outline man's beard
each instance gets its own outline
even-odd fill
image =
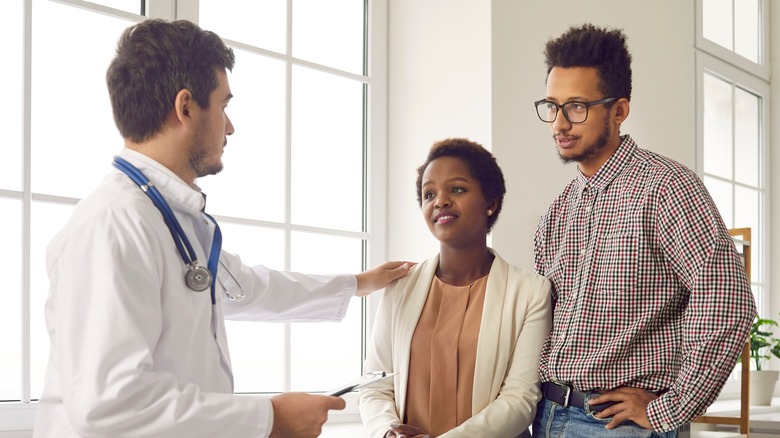
[[[564,164],[572,162],[577,162],[579,163],[585,161],[594,156],[602,149],[607,146],[608,141],[611,135],[611,128],[610,130],[609,120],[605,120],[604,127],[599,136],[591,145],[587,146],[582,153],[572,156],[564,157],[559,150],[559,157]]]
[[[208,163],[206,160],[209,154],[209,149],[202,140],[204,136],[202,133],[198,133],[189,153],[188,160],[190,167],[198,178],[219,173],[224,168],[221,159],[214,163]]]

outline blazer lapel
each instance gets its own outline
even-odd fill
[[[503,259],[491,250],[495,256],[489,275],[486,290],[477,348],[472,399],[472,413],[475,414],[485,408],[497,395],[506,372],[506,357],[511,349],[511,345],[504,345],[507,335],[502,336],[504,305],[508,279],[508,265]]]
[[[396,379],[395,393],[397,398],[396,402],[399,410],[399,416],[404,417],[405,409],[411,342],[418,321],[425,304],[433,277],[438,266],[439,257],[438,255],[422,263],[420,267],[419,277],[415,279],[413,289],[405,293],[399,308],[398,319],[396,326],[398,330],[394,340],[394,350],[400,353],[396,357],[398,361],[395,368],[401,371],[400,378]]]

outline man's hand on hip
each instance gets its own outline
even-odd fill
[[[658,398],[658,396],[642,389],[629,387],[622,387],[589,400],[589,405],[594,405],[609,402],[617,403],[596,414],[596,418],[603,419],[609,417],[613,418],[605,428],[612,429],[618,426],[625,421],[631,421],[647,429],[652,429],[647,413],[647,407],[652,400]]]

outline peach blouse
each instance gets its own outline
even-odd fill
[[[443,283],[438,277],[434,276],[429,293],[412,338],[407,389],[408,402],[405,414],[405,423],[422,429],[431,436],[437,436],[456,427],[472,416],[472,394],[477,347],[488,275],[486,275],[468,285],[456,286]]]

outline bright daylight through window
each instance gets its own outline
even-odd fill
[[[764,76],[766,55],[765,14],[767,10],[762,0],[704,0],[699,2],[702,24],[702,34],[697,43],[698,48],[697,59],[701,94],[699,116],[702,121],[700,160],[703,179],[726,223],[729,228],[750,228],[752,233],[751,250],[752,254],[751,273],[752,288],[760,314],[764,315],[769,307],[765,291],[769,280],[765,265],[769,238],[767,222],[769,208],[767,160],[769,107],[769,78]]]
[[[0,126],[10,147],[4,148],[4,171],[0,173],[0,224],[7,233],[1,261],[9,272],[0,319],[2,360],[0,364],[0,401],[27,402],[39,398],[50,347],[42,313],[49,285],[44,262],[46,245],[67,220],[77,202],[94,189],[111,169],[112,156],[122,149],[122,141],[114,125],[105,82],[106,69],[113,56],[118,37],[125,28],[145,18],[140,14],[163,10],[162,3],[220,35],[236,52],[236,65],[229,78],[234,96],[227,111],[236,129],[225,148],[223,173],[197,181],[208,196],[207,211],[218,219],[224,236],[223,249],[241,256],[244,263],[315,274],[356,273],[378,260],[369,260],[368,183],[371,167],[368,150],[367,2],[363,0],[280,0],[249,2],[235,0],[139,1],[22,0],[7,3],[0,18],[0,33],[9,58],[19,60],[0,70],[0,79],[9,86],[9,102],[24,102],[23,106],[4,106]],[[350,381],[361,374],[364,310],[362,299],[355,297],[344,320],[340,323],[294,324],[227,322],[236,392],[323,391],[342,381]],[[25,17],[32,23],[25,37]]]

